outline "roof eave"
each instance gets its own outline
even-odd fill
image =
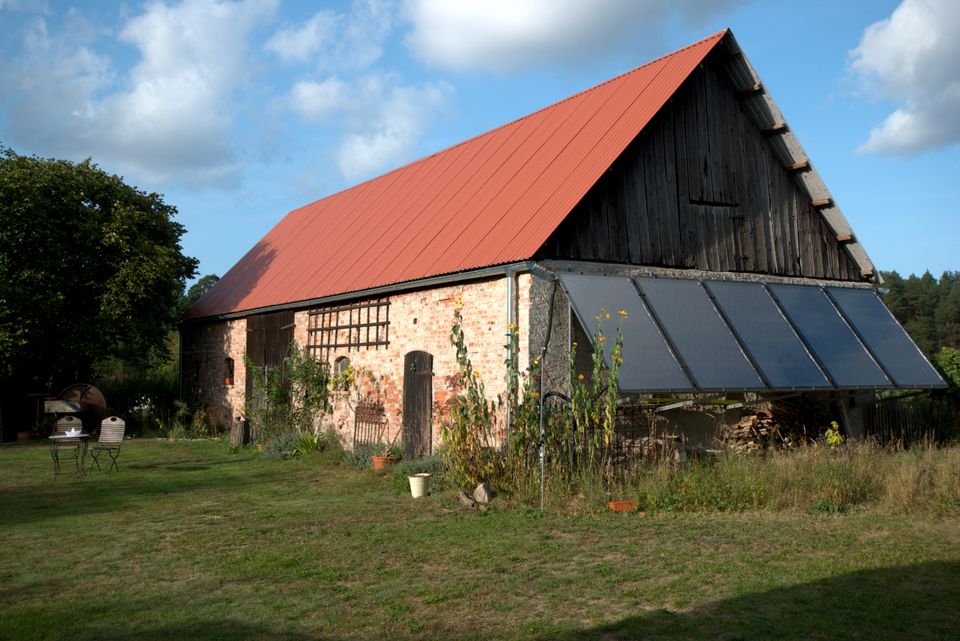
[[[407,281],[349,292],[274,305],[235,311],[222,314],[185,318],[181,319],[181,325],[232,320],[263,313],[303,309],[358,299],[395,294],[423,288],[460,283],[513,273],[543,271],[534,261],[516,261],[507,263]]]

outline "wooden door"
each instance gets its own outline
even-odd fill
[[[404,361],[403,407],[403,434],[402,438],[405,458],[409,459],[427,456],[431,453],[432,437],[432,385],[433,373],[432,369],[433,355],[423,351],[413,351],[406,354]]]
[[[289,352],[294,336],[294,311],[283,311],[247,317],[246,358],[247,362],[245,394],[248,403],[256,403],[254,396],[254,369],[262,371],[265,380],[269,381],[273,370],[280,370],[281,379],[285,379],[283,371],[284,361]],[[258,438],[258,434],[253,434],[254,441]]]

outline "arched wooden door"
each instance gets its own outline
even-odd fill
[[[404,365],[403,406],[403,434],[402,438],[405,458],[409,459],[427,456],[431,453],[432,437],[432,403],[433,355],[423,351],[413,351],[405,354]]]

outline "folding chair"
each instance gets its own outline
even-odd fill
[[[60,439],[51,441],[50,446],[51,455],[53,460],[55,475],[59,475],[61,471],[60,464],[60,456],[61,452],[73,453],[78,472],[82,472],[80,467],[81,463],[81,453],[83,445],[81,439],[75,439],[63,440]],[[74,416],[65,416],[58,419],[55,424],[53,436],[66,436],[67,431],[76,429],[82,432],[82,423],[80,419]]]
[[[125,421],[115,416],[111,416],[102,421],[98,441],[90,447],[91,458],[90,469],[95,463],[98,470],[101,470],[98,458],[101,452],[107,452],[111,459],[111,464],[107,471],[111,473],[113,469],[119,470],[117,459],[120,453],[125,431]]]

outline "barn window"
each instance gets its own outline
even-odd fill
[[[335,379],[339,378],[350,368],[351,364],[350,359],[344,356],[342,356],[335,359],[333,369],[333,375]],[[342,386],[344,390],[348,390],[350,386],[350,381],[342,378]]]
[[[350,361],[348,357],[341,356],[335,360],[334,365],[333,372],[334,376],[339,376],[343,374],[350,366]]]
[[[229,386],[234,384],[234,377],[235,369],[234,358],[225,357],[224,380],[225,384]]]
[[[308,326],[308,343],[307,348],[310,354],[323,360],[329,360],[332,351],[347,349],[347,351],[388,348],[389,344],[389,314],[390,302],[388,297],[350,304],[320,308],[310,311]]]

